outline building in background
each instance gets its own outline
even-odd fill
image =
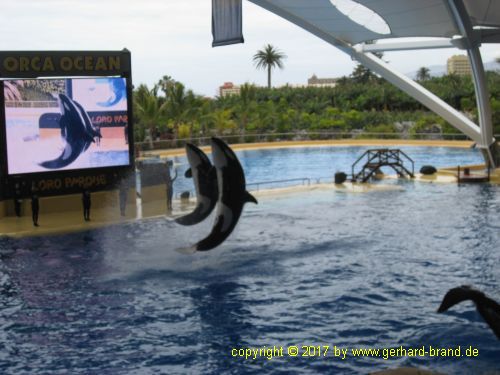
[[[226,82],[221,86],[219,88],[219,97],[223,97],[231,95],[240,95],[240,86],[235,85],[231,82]]]
[[[335,87],[338,79],[336,78],[318,78],[314,73],[311,78],[308,79],[308,86],[317,87]]]
[[[454,55],[447,60],[447,74],[466,75],[471,75],[472,71],[468,57],[465,55]]]

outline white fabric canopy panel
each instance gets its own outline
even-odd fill
[[[448,0],[295,0],[266,0],[267,5],[275,6],[290,15],[299,18],[325,32],[351,45],[364,42],[388,38],[419,37],[437,37],[450,38],[461,34],[451,11]],[[464,4],[469,14],[472,26],[481,26],[496,27],[500,26],[500,1],[488,0],[465,0]],[[361,24],[355,21],[355,15],[360,16],[363,11],[373,11],[376,15],[373,19],[379,17],[388,25],[389,33],[374,32],[370,25],[370,19]],[[249,0],[258,4],[259,1]]]
[[[465,0],[464,3],[470,18],[472,22],[473,26],[479,26],[500,27],[500,1],[496,0]]]

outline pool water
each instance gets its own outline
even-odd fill
[[[417,366],[454,374],[487,374],[499,369],[498,358],[499,342],[470,303],[462,303],[443,315],[435,312],[448,288],[470,283],[499,301],[500,188],[496,186],[417,183],[403,180],[393,182],[403,190],[352,194],[326,190],[260,199],[259,205],[247,205],[235,231],[223,245],[213,251],[186,256],[174,250],[204,237],[210,230],[212,219],[188,229],[165,219],[146,220],[87,232],[53,237],[0,240],[3,258],[0,262],[0,372],[7,374],[55,373],[144,374],[234,374],[329,373],[358,374],[396,366]],[[478,357],[444,358],[364,358],[348,356],[344,360],[331,356],[315,358],[295,357],[246,359],[230,355],[233,348],[282,346],[327,345],[348,348],[369,347],[382,348],[415,347],[478,348]],[[294,160],[302,162],[307,156],[293,150]],[[254,169],[251,161],[241,158],[245,169]]]
[[[319,147],[268,149],[241,151],[236,152],[245,171],[247,184],[250,184],[249,189],[257,189],[256,183],[272,181],[307,178],[313,183],[318,182],[333,182],[334,173],[341,171],[350,174],[352,165],[365,151],[375,147],[341,147],[323,146]],[[485,162],[478,149],[471,149],[436,147],[406,147],[399,148],[404,152],[414,161],[416,174],[423,165],[433,165],[439,168],[461,165],[480,164]],[[184,178],[184,172],[189,166],[185,157],[176,157],[174,161],[179,177],[174,183],[175,192],[189,191],[194,192],[192,180]],[[259,185],[258,188],[265,188],[286,186],[301,183],[297,181],[291,181]],[[390,167],[382,168],[385,173],[396,174]],[[356,172],[360,170],[363,163],[361,161],[356,168]],[[406,164],[411,171],[411,164]]]

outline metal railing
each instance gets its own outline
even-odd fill
[[[278,180],[268,181],[255,182],[246,184],[248,190],[253,191],[259,191],[262,185],[270,185],[283,184],[291,182],[300,182],[300,185],[301,186],[309,186],[313,184],[319,184],[323,181],[332,181],[332,177],[323,177],[311,178],[306,177],[302,178],[298,178]],[[183,192],[175,192],[174,196],[179,199]],[[194,190],[185,190],[190,193],[190,196],[196,195]],[[289,185],[290,186],[298,186],[299,184]],[[254,187],[256,188],[249,188]]]
[[[5,101],[5,106],[11,108],[58,108],[59,106],[58,102],[55,100],[53,101]]]
[[[401,134],[395,133],[348,132],[301,132],[275,133],[247,134],[243,135],[213,135],[222,139],[231,144],[238,143],[249,143],[272,142],[289,141],[340,140],[364,140],[368,139],[379,140],[459,140],[471,140],[466,135],[459,133],[446,134],[432,133],[418,133],[404,138]],[[200,137],[194,137],[174,139],[165,139],[153,141],[135,142],[135,145],[138,151],[146,151],[164,149],[170,149],[182,147],[187,143],[191,143],[200,146],[210,145],[211,136],[202,136]],[[500,135],[494,135],[498,139]]]
[[[295,178],[291,179],[287,179],[270,181],[266,181],[250,183],[247,184],[247,187],[257,187],[254,189],[249,189],[252,190],[259,191],[261,185],[269,185],[286,183],[291,182],[298,182],[300,181],[302,186],[307,185],[308,187],[311,183],[311,179],[309,178]]]
[[[360,177],[362,178],[362,182],[364,182],[378,169],[383,166],[390,166],[399,174],[408,173],[412,178],[414,175],[414,161],[403,151],[399,149],[389,149],[385,148],[383,149],[371,149],[364,152],[352,165],[352,181],[356,180]],[[366,157],[366,159],[362,169],[357,173],[355,173],[355,168],[360,161]],[[404,165],[404,159],[411,163],[411,173]]]

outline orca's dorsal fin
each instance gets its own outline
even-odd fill
[[[186,170],[185,174],[185,178],[192,178],[192,172],[191,168],[190,168]]]
[[[258,204],[258,202],[255,197],[251,195],[248,191],[245,191],[244,202],[246,203],[250,202],[253,203]]]

